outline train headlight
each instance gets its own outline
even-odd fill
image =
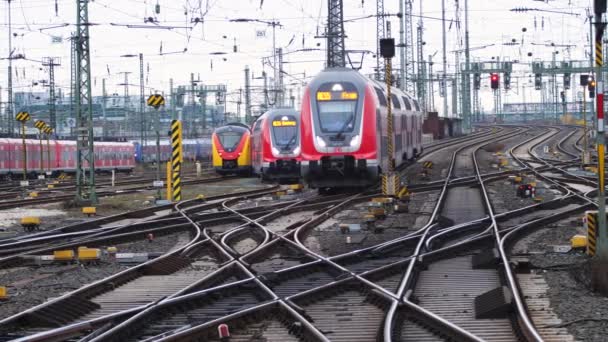
[[[316,141],[319,146],[323,148],[327,146],[326,142],[321,137],[317,136],[316,137]]]
[[[297,147],[293,150],[293,154],[295,155],[299,155],[301,151],[301,149],[299,146]]]
[[[360,136],[361,135],[357,135],[353,136],[350,142],[350,146],[353,147],[355,147],[359,145],[361,141]]]
[[[276,147],[272,147],[272,151],[273,155],[279,155],[280,153],[280,152]]]

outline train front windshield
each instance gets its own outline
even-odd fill
[[[317,91],[316,96],[317,108],[319,125],[322,133],[329,134],[337,134],[350,133],[354,131],[357,117],[357,112],[358,92],[356,88],[352,83],[346,82],[340,83],[326,83],[321,85]]]
[[[298,139],[298,126],[295,117],[289,116],[283,116],[282,118],[272,121],[272,136],[274,141],[274,145],[281,149],[290,151],[297,145]]]
[[[243,132],[231,131],[224,131],[226,132],[221,132],[217,133],[220,143],[225,150],[230,151],[235,150],[238,145],[243,135]]]
[[[321,129],[323,133],[348,133],[353,131],[356,112],[356,101],[327,101],[327,102],[318,102],[319,116],[319,121]]]

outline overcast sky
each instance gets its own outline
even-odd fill
[[[326,0],[97,0],[89,4],[91,33],[93,93],[101,94],[101,79],[106,77],[109,92],[123,93],[121,72],[131,71],[129,83],[138,84],[138,59],[120,57],[120,55],[143,53],[145,57],[146,87],[168,91],[170,77],[177,85],[189,82],[191,72],[208,84],[226,83],[230,92],[243,87],[243,69],[249,64],[255,77],[260,76],[263,69],[272,74],[271,68],[262,64],[262,58],[272,55],[272,28],[260,23],[233,23],[229,19],[248,18],[279,21],[282,26],[277,28],[277,46],[285,50],[287,83],[304,81],[322,69],[325,56],[325,41],[313,38],[322,32],[326,23]],[[489,60],[493,56],[527,62],[536,59],[550,60],[552,48],[544,46],[553,42],[559,46],[560,58],[584,59],[589,30],[586,12],[592,0],[469,0],[470,18],[470,44],[472,48],[495,45],[472,51],[473,60]],[[47,56],[60,57],[62,65],[56,70],[56,83],[69,91],[70,33],[75,31],[76,0],[12,0],[13,42],[14,54],[24,54],[28,59],[39,60]],[[375,14],[376,2],[369,0],[344,0],[345,19],[357,19],[346,23],[347,49],[375,50],[375,18],[358,19]],[[425,55],[434,54],[435,70],[441,70],[441,0],[425,0],[423,4]],[[463,9],[465,1],[445,0],[448,31],[448,69],[453,72],[455,65],[453,50],[462,48],[464,33],[464,15],[462,10],[459,33],[455,10],[457,3]],[[33,80],[47,79],[47,71],[35,62],[19,60],[13,62],[18,74],[14,79],[15,91],[29,90],[42,91],[46,88],[31,86]],[[0,5],[0,57],[8,57],[8,21],[7,0],[1,0]],[[2,97],[6,100],[7,61],[2,59],[0,70]],[[375,62],[371,55],[365,55],[362,72],[370,74]],[[386,13],[398,13],[398,0],[385,0]],[[154,24],[143,24],[146,17],[156,17],[159,26],[176,27],[170,30],[154,28]],[[398,36],[399,26],[396,17],[391,17],[393,36]],[[519,13],[509,10],[522,7],[544,10]],[[420,0],[413,0],[414,14],[420,15]],[[515,39],[520,43],[523,37],[523,45],[509,46],[503,44]],[[304,48],[318,48],[322,50],[309,52],[291,52]],[[528,90],[528,101],[538,95],[532,90]],[[53,36],[63,38],[61,43],[52,43]],[[512,91],[509,100],[517,101],[519,97]],[[149,28],[130,28],[125,25],[141,25]],[[260,30],[265,30],[265,37],[255,37]],[[131,94],[138,93],[138,87],[130,87]],[[157,3],[160,7],[160,14],[154,13]],[[235,43],[239,52],[232,53]],[[414,25],[418,23],[418,17],[413,17]],[[546,11],[571,13],[577,16]],[[481,84],[490,83],[485,77]],[[258,79],[253,85],[262,85]],[[528,32],[522,34],[523,26]]]

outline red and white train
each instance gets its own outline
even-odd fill
[[[370,79],[351,69],[341,68],[332,68],[319,73],[309,84],[304,94],[301,113],[301,130],[302,176],[311,188],[359,187],[375,184],[383,170],[388,168],[387,140],[387,97],[386,86],[380,82]],[[399,89],[391,88],[394,119],[394,157],[397,165],[409,159],[415,158],[422,150],[422,129],[423,115],[417,101]]]
[[[62,172],[76,172],[76,141],[50,140],[50,164],[48,158],[47,140],[43,140],[41,145],[39,140],[26,139],[27,161],[28,174],[33,175],[49,172],[55,173]],[[94,142],[95,154],[95,168],[99,171],[130,171],[135,167],[134,146],[130,143],[108,142]],[[0,139],[0,175],[9,175],[23,174],[24,169],[23,150],[23,143],[21,139]],[[41,147],[42,149],[42,160],[41,157]]]
[[[300,162],[301,160],[299,112],[292,109],[273,109],[260,116],[254,123],[252,127],[251,146],[252,162],[253,172],[258,175],[264,180],[271,181],[280,181],[278,182],[297,180],[300,176]]]

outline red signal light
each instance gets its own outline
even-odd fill
[[[495,73],[494,73],[492,74],[491,75],[491,89],[495,90],[499,88],[499,75]]]

